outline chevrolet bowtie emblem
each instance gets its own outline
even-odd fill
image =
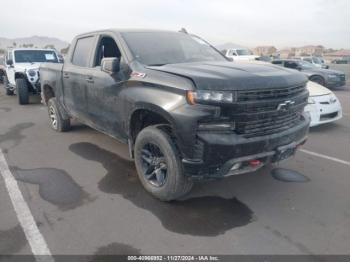
[[[286,111],[290,109],[293,104],[294,106],[295,102],[296,101],[292,101],[288,100],[289,101],[286,101],[282,103],[279,104],[277,108],[277,111]]]

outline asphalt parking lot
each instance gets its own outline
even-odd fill
[[[10,170],[17,181],[22,195],[47,246],[41,247],[55,254],[224,254],[350,254],[350,171],[350,85],[334,91],[343,105],[343,118],[335,123],[313,128],[310,133],[308,141],[297,155],[280,166],[295,170],[306,176],[311,181],[303,183],[291,183],[275,180],[270,174],[270,166],[255,173],[232,177],[219,181],[199,183],[185,199],[171,203],[162,203],[146,193],[137,179],[134,164],[129,160],[127,146],[74,121],[72,132],[56,133],[49,128],[46,107],[38,102],[25,106],[18,106],[16,96],[10,97],[5,95],[3,86],[0,86],[0,146]],[[0,255],[31,254],[31,248],[18,219],[19,210],[15,211],[10,200],[10,190],[0,175]],[[350,65],[334,65],[330,67],[346,71],[350,76]]]

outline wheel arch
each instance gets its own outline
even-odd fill
[[[55,93],[54,89],[51,85],[47,84],[44,84],[42,87],[42,98],[43,102],[47,105],[48,102],[51,98],[56,96]]]
[[[148,126],[155,125],[160,126],[158,127],[163,129],[167,132],[175,135],[173,131],[175,127],[174,119],[171,116],[171,115],[162,108],[156,105],[150,104],[144,104],[136,106],[129,116],[127,126],[129,141],[130,152],[133,157],[133,146],[136,140],[136,138],[139,132]]]

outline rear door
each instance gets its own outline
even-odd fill
[[[92,64],[91,59],[96,39],[96,35],[88,35],[76,39],[69,62],[68,59],[64,65],[62,75],[63,81],[64,103],[69,112],[83,122],[89,122],[87,103],[87,90],[92,84],[92,70],[91,66]]]

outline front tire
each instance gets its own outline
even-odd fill
[[[57,101],[55,97],[52,98],[48,100],[48,111],[51,127],[54,130],[58,132],[64,132],[69,131],[71,127],[69,118],[65,118],[61,108]]]
[[[323,86],[325,86],[325,81],[323,77],[318,76],[314,76],[310,78],[310,81],[314,82]]]
[[[21,105],[25,105],[29,103],[29,92],[28,85],[26,79],[21,78],[17,78],[19,79],[16,79],[16,87],[18,99],[19,104]]]
[[[183,169],[179,153],[169,135],[163,131],[154,126],[150,126],[142,130],[137,136],[135,144],[135,162],[137,171],[139,178],[145,189],[157,198],[163,201],[169,201],[177,199],[185,195],[191,190],[193,183],[189,178],[184,175]]]

